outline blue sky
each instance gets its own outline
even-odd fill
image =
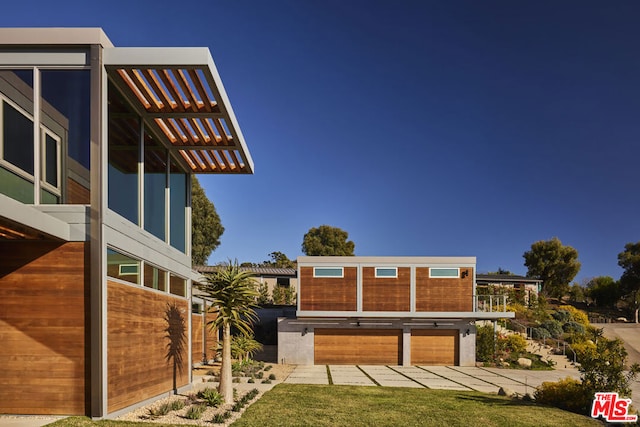
[[[577,1],[446,1],[237,0],[189,2],[158,1],[35,1],[6,4],[0,17],[0,26],[101,26],[116,46],[209,46],[253,157],[257,172],[250,176],[199,176],[208,196],[214,201],[226,229],[220,247],[210,256],[210,263],[232,259],[260,262],[275,250],[294,258],[301,254],[302,237],[310,228],[326,223],[348,231],[359,255],[477,256],[479,272],[503,268],[524,275],[523,254],[533,242],[557,237],[578,250],[582,267],[577,280],[599,275],[621,276],[616,257],[626,243],[640,241],[640,196],[637,166],[640,155],[640,57],[638,53],[640,3],[633,1],[599,2]]]

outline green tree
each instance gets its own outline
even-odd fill
[[[598,307],[611,307],[618,301],[620,296],[619,291],[619,283],[609,276],[600,276],[590,279],[587,283],[587,296],[591,298]]]
[[[348,240],[348,233],[340,228],[334,227],[327,225],[322,225],[316,228],[311,228],[304,236],[302,246],[302,252],[307,255],[312,256],[354,256],[355,243]]]
[[[623,294],[627,295],[630,302],[635,313],[635,322],[638,323],[638,312],[640,308],[640,242],[635,243],[626,243],[624,251],[618,254],[618,265],[624,269],[624,271],[620,279],[620,289]]]
[[[233,337],[231,341],[231,353],[233,357],[240,361],[246,361],[252,358],[255,353],[259,351],[263,348],[262,344],[255,340],[253,334],[249,335],[238,335]]]
[[[259,284],[258,289],[257,306],[264,306],[271,303],[271,300],[269,296],[269,291],[267,282],[264,282]]]
[[[276,285],[273,289],[272,294],[272,299],[274,304],[277,305],[282,305],[286,304],[285,297],[286,299],[284,287]]]
[[[578,259],[578,254],[577,250],[570,246],[564,246],[556,236],[550,240],[544,241],[538,241],[532,244],[531,249],[524,253],[525,265],[528,269],[527,276],[543,280],[543,292],[552,297],[562,298],[568,291],[570,283],[576,275],[580,269],[581,265]]]
[[[223,227],[214,205],[207,197],[196,176],[192,176],[192,265],[205,265],[211,252],[219,246],[220,242],[220,238],[224,231]]]
[[[253,332],[251,328],[257,317],[255,310],[258,293],[256,289],[256,281],[252,278],[253,273],[241,270],[237,261],[220,266],[215,273],[206,276],[206,282],[198,287],[209,297],[212,303],[210,311],[216,314],[215,319],[207,323],[213,330],[222,329],[223,333],[221,374],[218,390],[223,396],[226,403],[233,403],[232,369],[231,352],[231,327],[235,329],[239,335],[251,336]]]
[[[291,260],[283,253],[278,251],[276,251],[269,253],[270,260],[264,261],[261,265],[263,266],[281,268],[296,268],[296,262]]]
[[[515,275],[511,271],[503,269],[500,266],[497,271],[493,272],[489,272],[486,274],[491,275]]]

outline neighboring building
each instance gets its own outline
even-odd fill
[[[277,287],[285,289],[292,289],[295,293],[297,290],[297,270],[293,268],[263,267],[241,267],[241,270],[246,271],[250,271],[255,274],[255,280],[260,284],[267,284],[269,295],[273,297],[273,290]],[[194,269],[203,274],[211,273],[215,272],[217,266],[198,266]]]
[[[86,415],[108,418],[191,383],[191,363],[202,358],[203,314],[192,313],[191,284],[198,275],[191,270],[190,180],[192,174],[251,174],[254,166],[208,48],[116,48],[100,28],[4,28],[0,30],[0,337],[0,413]]]
[[[471,366],[475,364],[476,320],[491,320],[514,317],[514,313],[506,312],[505,296],[490,299],[476,295],[475,277],[476,257],[298,257],[298,304],[295,318],[280,318],[278,326],[278,359],[281,363],[304,364],[373,364],[396,365],[450,365]]]
[[[535,279],[517,275],[499,274],[478,274],[476,277],[476,285],[479,294],[494,295],[499,294],[503,294],[507,291],[513,291],[517,299],[524,303],[528,303],[532,295],[537,297],[542,288],[543,281],[539,279]]]

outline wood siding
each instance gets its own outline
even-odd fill
[[[411,365],[436,365],[455,366],[459,364],[459,330],[417,330],[415,329],[411,331]]]
[[[398,329],[316,329],[314,333],[314,364],[335,364],[392,365],[402,365],[402,331]]]
[[[218,345],[218,330],[212,330],[209,322],[215,320],[218,315],[214,312],[207,311],[205,315],[206,330],[205,341],[204,345],[207,357],[207,360],[212,360],[215,358]]]
[[[154,291],[109,281],[107,291],[108,347],[107,351],[108,369],[108,413],[118,410],[169,391],[176,387],[184,386],[189,382],[188,315],[188,301],[184,299],[162,294]]]
[[[313,267],[301,267],[300,294],[300,304],[301,310],[324,311],[356,311],[357,307],[356,294],[357,296],[357,269],[354,267],[344,267],[344,278],[313,278]]]
[[[192,363],[202,363],[204,348],[203,331],[203,314],[193,314],[191,319],[192,325],[191,335],[192,347]]]
[[[465,278],[429,278],[429,268],[423,267],[416,268],[416,269],[416,311],[435,312],[469,312],[473,310],[473,268],[469,267],[464,267],[459,270],[463,271],[469,271]]]
[[[71,178],[67,178],[67,192],[66,197],[67,199],[66,204],[90,204],[90,190]]]
[[[0,413],[21,414],[53,414],[86,415],[89,410],[88,395],[88,329],[88,273],[85,242],[62,243],[38,240],[28,241],[0,242]]]
[[[397,278],[375,278],[375,267],[362,267],[362,280],[363,294],[362,299],[364,311],[410,311],[410,267],[397,268]]]

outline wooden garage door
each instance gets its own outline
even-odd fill
[[[315,364],[339,364],[388,365],[402,365],[402,330],[342,329],[315,329],[314,338],[314,356]]]
[[[458,356],[459,347],[458,349],[459,330],[412,330],[411,335],[411,365],[458,365],[459,361]]]

